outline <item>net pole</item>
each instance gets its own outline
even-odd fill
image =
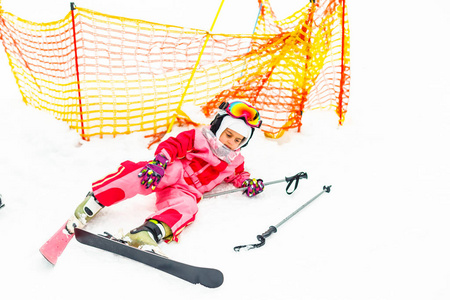
[[[258,23],[259,17],[260,17],[263,4],[262,5],[262,0],[261,0],[258,11],[257,17],[255,22],[254,27],[252,34],[252,38],[250,42],[249,46],[247,50],[247,53],[249,53],[251,48],[251,46],[256,29]],[[241,72],[240,77],[242,77],[247,64],[247,59],[245,59],[244,64],[244,65]]]
[[[72,2],[70,4],[71,8],[72,24],[73,35],[74,45],[75,65],[76,70],[77,84],[78,97],[79,101],[80,117],[82,136],[82,140],[86,140],[84,128],[84,124],[83,113],[81,98],[81,92],[79,74],[78,58],[77,49],[76,36],[75,23],[74,12],[75,8],[75,4],[76,3]]]
[[[182,95],[179,104],[168,128],[167,133],[170,133],[174,124],[177,115],[180,110],[183,103],[186,95],[194,76],[206,46],[211,34],[210,33],[213,29],[217,20],[225,0],[222,0],[220,5],[210,29],[207,33],[206,38],[195,65],[191,73],[190,77]]]
[[[302,89],[300,103],[298,114],[299,119],[297,132],[300,132],[302,124],[302,118],[305,107],[307,100],[308,93],[307,84],[307,77],[309,65],[312,58],[311,55],[311,42],[313,21],[315,10],[315,1],[310,1],[310,7],[306,23],[303,27],[304,31],[304,35],[306,46],[306,57],[304,67],[304,72],[302,80],[301,91]]]
[[[345,12],[346,14],[345,5],[345,0],[341,0],[342,10],[341,29],[342,33],[341,38],[341,71],[340,86],[338,110],[339,120],[339,125],[343,125],[343,88],[345,80],[345,76],[344,72],[345,72],[344,62],[345,50]]]

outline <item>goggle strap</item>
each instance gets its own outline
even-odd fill
[[[222,102],[219,107],[219,109],[225,110],[229,105],[229,103],[227,102]]]

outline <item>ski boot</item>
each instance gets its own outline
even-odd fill
[[[167,257],[161,250],[158,244],[162,239],[173,234],[169,226],[164,223],[160,222],[156,220],[150,219],[142,225],[130,231],[123,239],[125,241],[131,246],[140,249],[144,251],[152,252],[162,256]]]
[[[73,235],[75,227],[80,229],[84,227],[88,221],[92,219],[104,206],[98,202],[93,193],[94,192],[89,192],[86,196],[85,200],[76,208],[74,213],[69,219],[66,225],[66,230]]]

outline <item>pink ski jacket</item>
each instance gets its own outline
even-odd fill
[[[182,168],[184,171],[184,178],[187,184],[191,185],[197,189],[202,194],[211,190],[224,181],[232,184],[237,187],[241,187],[243,182],[250,177],[250,174],[244,170],[244,158],[238,149],[237,155],[229,164],[216,156],[212,151],[206,138],[202,133],[200,129],[193,129],[181,133],[175,138],[171,137],[165,141],[160,143],[155,152],[155,155],[160,154],[164,154],[169,160],[169,168]]]

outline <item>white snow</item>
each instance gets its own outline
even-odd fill
[[[202,200],[196,221],[183,232],[179,242],[161,246],[163,251],[172,258],[192,264],[221,269],[225,276],[225,283],[218,290],[195,286],[141,264],[72,241],[53,268],[37,250],[66,220],[88,191],[92,182],[115,170],[122,160],[146,160],[152,158],[154,149],[147,150],[147,142],[140,133],[85,142],[64,123],[23,103],[2,47],[0,54],[0,193],[6,206],[0,210],[0,298],[5,299],[343,299],[440,299],[450,299],[450,197],[448,181],[450,177],[450,142],[449,54],[450,4],[446,1],[396,1],[371,3],[349,0],[348,5],[351,33],[351,95],[349,109],[344,126],[338,127],[335,112],[313,111],[304,114],[302,133],[290,132],[278,140],[268,140],[258,133],[244,152],[247,166],[254,176],[270,181],[303,171],[308,173],[310,179],[301,181],[299,189],[291,196],[284,194],[284,184],[268,186],[263,194],[251,199],[235,194]],[[111,14],[209,30],[220,0],[173,1],[96,1],[78,0],[78,6]],[[94,232],[128,230],[140,225],[155,207],[152,196],[134,198],[100,212],[86,229]],[[39,22],[60,19],[69,12],[69,2],[52,0],[30,1],[2,0],[3,9],[25,19]],[[229,1],[225,3],[214,32],[252,32],[258,8],[256,0]],[[279,228],[262,248],[239,253],[233,251],[233,246],[257,242],[256,236],[276,224],[322,190],[323,185],[332,185],[331,193],[323,195]],[[300,9],[307,1],[272,0],[274,10],[281,17]]]

